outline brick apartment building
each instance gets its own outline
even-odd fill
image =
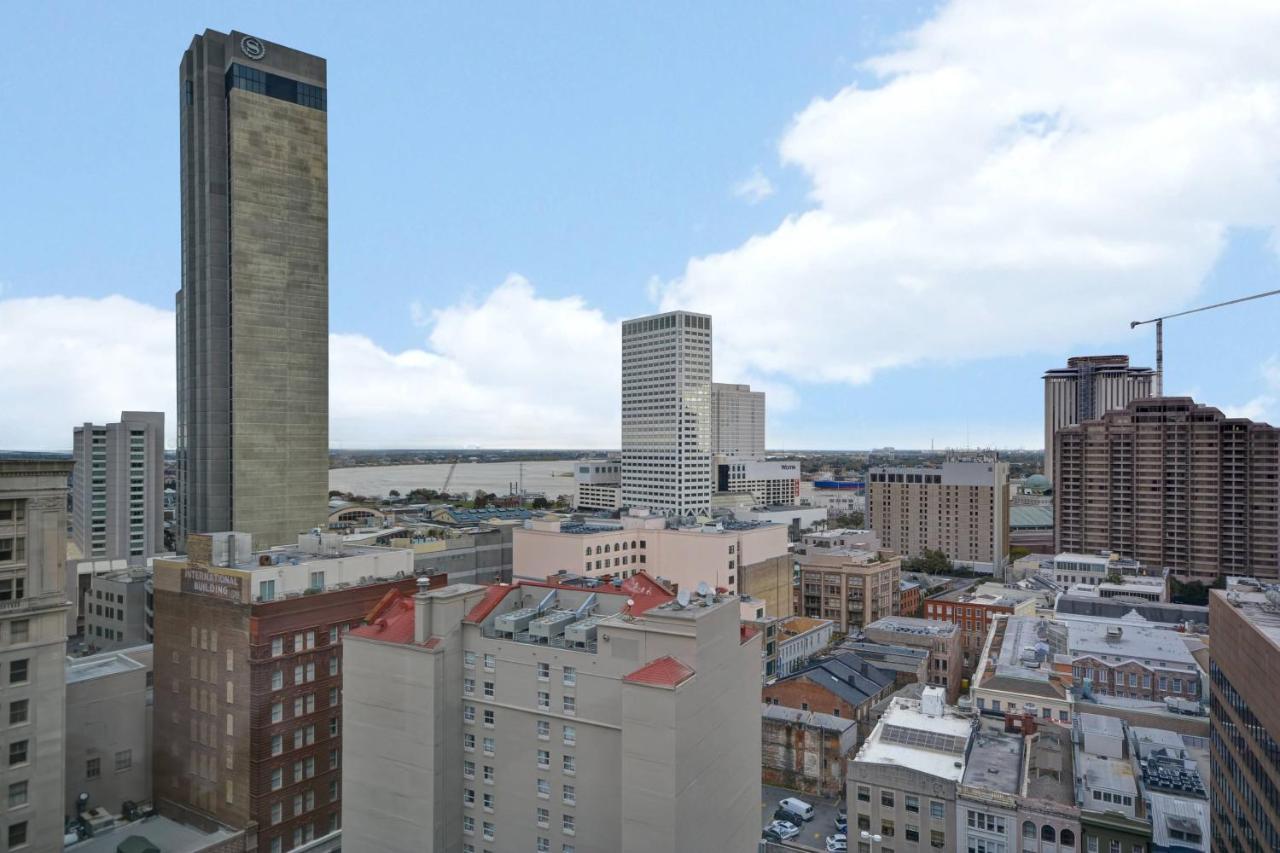
[[[1229,418],[1216,408],[1197,404],[1188,396],[1133,399],[1127,407],[1057,432],[1055,462],[1055,552],[1090,554],[1113,552],[1156,569],[1167,568],[1181,576],[1210,582],[1227,575],[1280,578],[1280,429],[1243,418]]]
[[[252,554],[247,534],[222,533],[189,535],[186,558],[155,561],[155,629],[154,797],[162,815],[208,830],[218,826],[238,829],[257,824],[259,851],[281,853],[338,829],[340,820],[342,637],[391,592],[414,589],[411,551],[341,546],[340,537],[307,535],[295,546]],[[439,585],[446,581],[442,574],[429,581]]]
[[[795,590],[797,614],[811,618],[833,620],[836,631],[847,634],[879,619],[899,614],[901,591],[901,559],[893,551],[883,550],[870,551],[853,548],[834,548],[797,555],[799,578]]]
[[[1001,614],[1033,615],[1035,611],[1037,594],[992,583],[948,592],[925,600],[925,619],[952,622],[960,628],[961,677],[968,678],[979,661],[994,616]]]

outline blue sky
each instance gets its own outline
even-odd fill
[[[1008,13],[1006,35],[989,32],[1000,5],[871,3],[756,4],[378,4],[25,4],[2,13],[13,38],[0,63],[9,85],[0,92],[0,328],[0,358],[59,386],[55,396],[31,379],[0,379],[12,407],[0,415],[0,447],[66,448],[74,422],[113,418],[122,408],[172,408],[171,308],[179,267],[177,62],[194,32],[239,29],[325,56],[329,63],[333,444],[340,446],[609,446],[617,443],[616,321],[677,304],[715,313],[717,379],[752,382],[771,391],[770,447],[1039,445],[1042,371],[1079,352],[1128,352],[1149,364],[1150,333],[1128,331],[1127,319],[1280,286],[1274,230],[1278,218],[1275,65],[1249,34],[1277,29],[1227,7],[1207,35],[1193,3],[1154,31],[1137,10],[1104,26],[1029,10]],[[1280,421],[1280,299],[1169,324],[1166,390]],[[1053,56],[1074,38],[1102,57],[1096,81]],[[1152,75],[1111,87],[1128,55],[1148,57]],[[1214,67],[1187,64],[1189,42]],[[1045,51],[1043,29],[1061,40]]]

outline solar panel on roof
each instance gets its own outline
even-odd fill
[[[886,724],[881,735],[882,741],[913,747],[953,753],[964,753],[965,740],[959,737],[926,730]]]

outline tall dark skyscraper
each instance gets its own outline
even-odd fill
[[[328,228],[326,60],[236,31],[226,34],[208,30],[194,37],[180,65],[182,252],[182,286],[177,295],[178,524],[180,540],[190,533],[232,530],[251,533],[256,548],[295,541],[297,533],[322,524],[326,511],[328,458]]]

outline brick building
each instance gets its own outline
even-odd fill
[[[839,797],[843,794],[849,756],[857,742],[858,722],[850,718],[765,703],[762,707],[762,734],[761,775],[762,783],[822,796]]]
[[[342,636],[392,591],[414,589],[411,551],[343,546],[338,536],[301,536],[299,546],[252,554],[247,534],[223,533],[189,535],[187,557],[155,561],[155,618],[153,772],[155,802],[163,815],[203,828],[257,826],[259,851],[281,853],[338,829],[340,822]],[[444,584],[442,574],[430,582]]]
[[[863,628],[864,639],[876,643],[928,650],[927,684],[942,687],[946,692],[946,702],[954,704],[959,694],[962,667],[961,632],[956,623],[944,623],[939,621],[900,616],[881,619]]]
[[[837,656],[815,662],[804,669],[763,688],[762,695],[765,703],[857,720],[865,718],[874,704],[889,695],[895,687],[893,673],[879,669],[854,654],[846,652]]]
[[[949,592],[925,600],[925,619],[951,622],[959,627],[961,634],[960,645],[962,654],[961,677],[967,678],[976,666],[981,655],[994,616],[1001,614],[1034,615],[1037,597],[1036,593],[990,583]]]
[[[796,613],[806,617],[833,620],[836,632],[849,633],[878,619],[899,614],[900,603],[901,560],[893,551],[883,550],[871,551],[847,548],[834,548],[829,550],[798,555],[799,581],[795,587]]]

